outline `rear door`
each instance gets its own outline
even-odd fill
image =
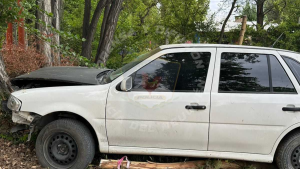
[[[187,149],[200,150],[207,150],[210,103],[210,93],[216,48],[210,48],[206,49],[196,48],[191,49],[185,48],[172,49],[164,50],[153,56],[114,81],[108,94],[106,119],[107,133],[110,147],[114,146],[131,147],[156,148]],[[130,75],[133,79],[133,88],[128,92],[119,91],[117,87],[122,80]]]
[[[211,118],[209,137],[209,150],[215,151],[269,154],[273,147],[276,140],[285,129],[299,121],[299,112],[293,112],[283,111],[283,107],[300,107],[299,88],[297,81],[284,61],[277,51],[265,50],[240,49],[226,48],[218,48],[217,52],[216,67],[214,72],[214,76],[211,99],[212,100],[210,120]]]

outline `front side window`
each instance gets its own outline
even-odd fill
[[[114,71],[110,71],[107,75],[100,80],[100,84],[106,84],[111,82],[117,78],[122,75],[129,70],[140,63],[157,53],[161,51],[160,47],[145,54],[143,54],[139,56],[131,62],[118,69]]]
[[[221,66],[219,88],[219,92],[237,92],[241,93],[245,92],[256,93],[297,93],[293,85],[288,76],[283,68],[280,63],[274,55],[262,54],[240,53],[222,53],[221,58]]]
[[[139,70],[133,75],[134,81],[132,91],[137,91],[160,92],[203,92],[208,71],[211,53],[207,52],[199,52],[195,53],[186,52],[182,53],[167,54],[162,56],[153,61]]]

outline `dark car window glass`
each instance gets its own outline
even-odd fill
[[[180,53],[170,54],[164,55],[153,61],[136,72],[134,79],[133,91],[164,92],[203,92],[207,75],[210,59],[211,54],[208,52],[194,53],[190,53],[186,52],[184,53]]]
[[[288,76],[283,68],[280,63],[275,56],[271,55],[269,55],[270,59],[271,70],[272,74],[272,81],[273,91],[276,92],[296,92],[296,91],[293,85]]]
[[[129,70],[135,66],[142,62],[148,58],[161,51],[160,47],[145,54],[143,54],[134,59],[132,62],[128,63],[120,68],[114,71],[111,71],[108,73],[101,79],[100,80],[100,84],[106,84],[111,82]]]
[[[236,53],[222,53],[221,58],[221,69],[220,73],[219,92],[270,92],[270,86],[269,79],[268,66],[267,55],[256,54]]]
[[[297,80],[300,85],[300,63],[293,59],[287,57],[283,57],[285,61],[293,73]]]

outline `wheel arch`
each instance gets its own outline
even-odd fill
[[[296,123],[285,130],[283,131],[276,141],[274,145],[273,149],[271,153],[274,159],[274,157],[276,152],[280,144],[290,135],[296,132],[300,132],[300,123]]]
[[[41,117],[36,124],[36,125],[40,130],[44,127],[51,122],[56,120],[65,118],[69,118],[80,121],[81,122],[88,128],[91,133],[96,144],[96,151],[99,151],[99,141],[98,136],[96,132],[94,127],[93,126],[87,119],[82,116],[72,112],[66,111],[56,111],[47,114]]]

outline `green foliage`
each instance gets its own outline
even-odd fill
[[[217,14],[213,14],[209,16],[208,15],[205,21],[201,21],[197,23],[196,22],[197,34],[198,34],[200,38],[200,42],[203,43],[215,43],[217,42],[219,38],[219,34],[220,34],[217,30],[217,24],[215,20],[216,20],[215,15]]]
[[[286,7],[282,10],[281,17],[281,21],[283,22],[294,23],[298,23],[300,15],[300,0],[286,0],[287,2],[287,3]]]
[[[62,37],[61,39],[61,43],[67,45],[77,53],[81,53],[81,49],[82,41],[84,41],[81,36],[82,36],[82,24],[83,20],[84,8],[85,1],[83,0],[77,0],[75,1],[65,1],[64,4],[63,18],[61,24],[61,30],[72,33],[72,34],[76,35],[77,38],[73,39],[70,39],[66,37]],[[91,7],[95,7],[95,1],[94,0]]]
[[[18,19],[21,17],[18,14],[18,13],[20,10],[19,6],[17,5],[17,1],[3,0],[1,0],[0,3],[0,33],[1,35],[5,33],[7,27],[7,23]]]
[[[246,3],[242,9],[241,14],[241,15],[245,15],[247,16],[247,20],[250,21],[256,21],[257,19],[256,10],[257,10],[255,5],[253,2],[252,4],[250,0],[247,0]]]
[[[294,23],[283,23],[278,26],[271,27],[267,30],[262,30],[256,31],[254,28],[248,27],[246,32],[245,37],[250,37],[251,35],[252,40],[252,44],[250,45],[269,47],[273,45],[273,44],[279,36],[283,33],[284,33],[280,40],[276,43],[274,47],[277,48],[290,50],[300,52],[300,24]]]
[[[208,159],[206,162],[205,169],[220,169],[222,166],[222,161],[213,159]]]

